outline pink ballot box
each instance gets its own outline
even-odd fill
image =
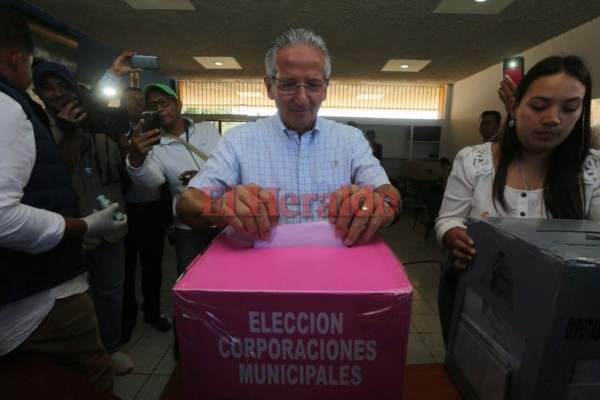
[[[194,261],[174,288],[176,322],[187,398],[207,400],[220,399],[402,399],[412,294],[412,289],[401,264],[380,237],[376,237],[368,244],[346,249],[333,234],[333,227],[326,222],[283,226],[276,229],[272,243],[256,243],[253,248],[248,243],[225,234],[218,236],[208,250]]]

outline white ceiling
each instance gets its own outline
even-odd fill
[[[290,27],[301,26],[314,30],[326,40],[333,58],[332,80],[348,82],[406,83],[415,84],[446,84],[462,79],[593,19],[600,16],[600,0],[495,0],[510,4],[497,14],[442,14],[432,12],[441,4],[438,0],[188,0],[195,10],[136,10],[123,0],[26,0],[30,4],[81,32],[117,50],[131,50],[160,57],[160,72],[175,79],[199,80],[256,79],[264,74],[263,56],[270,42],[280,31]],[[412,73],[386,72],[380,70],[391,59],[432,60],[421,71]],[[242,69],[206,69],[192,57],[233,56]],[[163,0],[128,0],[146,4]],[[176,0],[180,7],[186,8],[186,0]],[[463,3],[474,0],[459,0]]]

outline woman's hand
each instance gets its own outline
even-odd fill
[[[510,99],[514,96],[517,86],[508,75],[504,77],[503,81],[500,82],[500,86],[498,90],[498,94],[499,98],[503,103],[506,111],[510,114]]]
[[[476,252],[473,241],[464,228],[460,227],[456,227],[449,230],[444,234],[443,241],[444,246],[452,251],[452,255],[457,258],[453,265],[458,269],[465,269],[466,267],[465,261],[471,261]]]

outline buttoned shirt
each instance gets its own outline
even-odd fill
[[[143,164],[138,168],[131,166],[127,157],[127,170],[131,179],[140,186],[148,188],[157,188],[167,181],[173,198],[173,213],[175,203],[186,187],[179,178],[180,174],[189,170],[199,171],[203,169],[206,161],[177,141],[165,135],[162,129],[160,143],[155,145],[145,159]],[[179,138],[187,141],[205,154],[210,155],[221,138],[221,136],[212,123],[206,122],[194,124],[192,120],[186,119],[187,130]],[[183,229],[190,229],[187,225],[181,223],[174,213],[176,226]]]
[[[443,201],[438,218],[435,225],[436,237],[441,245],[444,234],[450,229],[457,227],[465,227],[467,216],[481,217],[485,213],[492,217],[543,218],[547,218],[543,198],[543,189],[533,190],[518,190],[505,185],[504,197],[511,210],[504,210],[498,203],[495,208],[492,194],[494,175],[494,169],[491,146],[491,141],[486,143],[462,149],[456,156],[451,174],[448,179]],[[590,149],[590,153],[584,163],[582,170],[586,218],[591,220],[600,221],[600,151]]]
[[[228,131],[211,156],[204,169],[190,183],[190,187],[200,188],[213,198],[220,197],[229,185],[254,183],[272,192],[276,198],[281,223],[286,224],[312,221],[327,218],[329,196],[332,192],[347,185],[370,186],[374,189],[390,182],[379,162],[373,155],[370,146],[361,131],[353,127],[318,117],[314,128],[300,136],[296,132],[286,129],[279,115],[237,126]]]

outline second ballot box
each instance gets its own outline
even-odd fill
[[[452,378],[459,389],[469,399],[536,399],[551,400],[600,399],[600,223],[590,221],[504,218],[491,218],[487,220],[473,220],[468,226],[468,233],[474,239],[477,255],[460,278],[446,356],[446,363]]]
[[[412,289],[402,266],[382,239],[376,236],[369,244],[348,248],[331,242],[333,227],[328,222],[277,227],[275,238],[290,235],[275,246],[250,247],[226,234],[220,235],[203,255],[197,259],[174,288],[175,310],[186,396],[191,399],[401,399],[402,395],[412,297]]]

